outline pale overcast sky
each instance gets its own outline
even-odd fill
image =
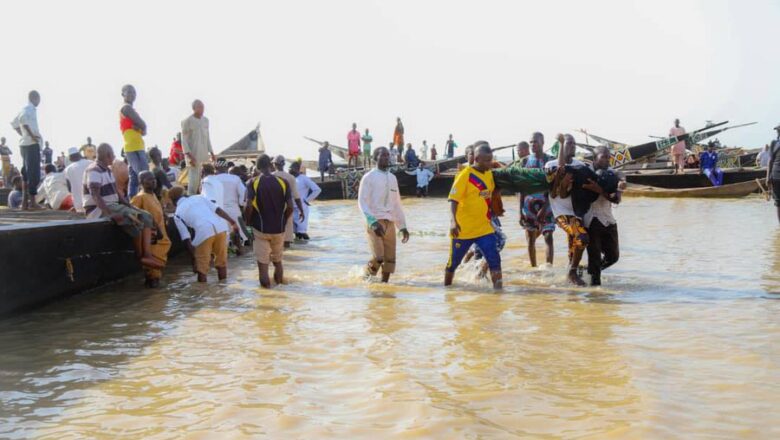
[[[483,137],[497,146],[527,139],[533,130],[544,131],[550,143],[555,133],[581,128],[621,141],[642,144],[650,134],[666,134],[676,116],[688,130],[704,125],[705,120],[758,121],[757,125],[720,137],[724,142],[754,148],[767,143],[780,119],[780,98],[776,92],[780,74],[777,45],[780,4],[777,0],[727,1],[437,1],[410,0],[300,1],[71,1],[0,2],[2,45],[0,93],[0,132],[14,148],[19,140],[8,124],[25,103],[28,89],[40,90],[39,122],[44,136],[58,151],[84,143],[86,136],[121,147],[118,119],[121,85],[131,83],[138,89],[137,109],[149,126],[146,143],[167,148],[195,97],[205,101],[215,147],[219,152],[261,122],[268,152],[315,158],[317,148],[301,138],[305,135],[343,144],[352,122],[371,129],[378,144],[388,142],[398,115],[403,118],[408,140],[417,145],[424,139],[441,146],[449,132],[463,145]]]

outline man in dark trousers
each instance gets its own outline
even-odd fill
[[[601,285],[601,272],[616,263],[619,258],[619,245],[617,223],[612,211],[612,205],[620,203],[621,199],[621,194],[620,190],[610,194],[605,191],[598,185],[589,185],[589,189],[599,192],[599,197],[591,205],[589,210],[584,217],[584,223],[588,231],[589,241],[587,246],[588,258],[588,272],[591,277],[591,285],[596,286]],[[596,157],[592,167],[596,173],[612,172],[609,167],[610,159],[610,153],[607,148],[602,147],[596,150]]]

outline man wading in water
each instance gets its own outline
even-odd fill
[[[382,282],[388,282],[391,274],[395,271],[396,257],[396,226],[400,227],[400,231],[403,236],[402,243],[408,242],[409,236],[403,211],[396,177],[388,171],[390,164],[390,151],[384,147],[379,147],[374,152],[375,168],[364,175],[360,182],[358,198],[360,208],[366,218],[368,227],[367,232],[368,239],[372,254],[372,259],[367,263],[366,274],[372,276],[376,275],[381,267],[382,273]]]
[[[449,196],[452,217],[450,230],[451,244],[449,260],[445,269],[444,286],[452,285],[455,271],[472,245],[476,244],[487,262],[494,289],[502,289],[501,261],[494,227],[491,221],[491,203],[492,193],[495,188],[492,172],[493,154],[487,141],[478,141],[474,146],[475,159],[473,165],[466,168],[457,175]]]

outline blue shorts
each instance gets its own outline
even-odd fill
[[[452,238],[449,259],[445,270],[453,274],[461,262],[472,245],[476,245],[479,249],[487,262],[490,270],[495,271],[501,270],[501,261],[497,243],[497,238],[495,233],[494,233],[471,239],[460,239]]]

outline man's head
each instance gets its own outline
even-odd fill
[[[112,147],[106,143],[101,143],[97,149],[97,162],[106,167],[110,166],[114,162],[115,156]]]
[[[352,126],[352,130],[356,130],[357,125],[355,124],[357,123],[353,123]]]
[[[530,147],[528,142],[522,141],[518,143],[516,147],[516,151],[518,158],[522,158],[530,155]]]
[[[284,156],[282,155],[278,155],[274,158],[273,163],[275,168],[280,171],[283,171],[286,162]]]
[[[451,134],[449,134],[449,140],[452,140],[453,139],[453,135]]]
[[[181,132],[177,132],[175,140],[179,142],[181,142]]]
[[[90,145],[92,144],[92,140],[91,137],[87,137],[87,144]]]
[[[475,152],[474,145],[470,145],[465,148],[465,154],[467,162],[469,165],[473,165],[475,161]]]
[[[680,121],[677,117],[674,121],[674,125],[675,127],[679,127],[680,125]]]
[[[169,162],[169,158],[162,158],[161,165],[162,169],[167,172],[168,171],[170,170]]]
[[[0,145],[5,145],[6,141],[6,138],[4,137],[0,137]]]
[[[422,161],[420,161],[418,165],[418,167],[420,170],[424,169],[424,165]]]
[[[397,123],[401,123],[401,118],[399,117],[397,117]]]
[[[205,177],[213,175],[217,172],[216,171],[214,167],[211,163],[203,163],[201,167],[201,176]]]
[[[183,187],[179,186],[174,186],[168,191],[168,195],[170,199],[174,205],[175,206],[181,198],[185,197],[185,191]]]
[[[474,153],[474,168],[481,172],[487,171],[491,169],[493,161],[493,153],[488,141],[481,140],[474,143],[473,145]]]
[[[576,142],[574,138],[571,134],[564,134],[564,141],[559,153],[559,164],[568,164],[574,157],[576,150]]]
[[[603,146],[599,146],[595,151],[595,159],[593,163],[593,167],[597,170],[602,169],[606,169],[609,167],[611,154],[608,148]]]
[[[18,175],[12,178],[11,183],[14,189],[20,191],[21,191],[23,187],[22,182],[22,177]]]
[[[256,162],[256,167],[261,173],[265,174],[269,174],[271,171],[271,158],[265,154],[261,154],[258,158]]]
[[[385,147],[379,147],[373,151],[373,158],[377,165],[377,168],[381,170],[385,170],[389,167],[390,159],[390,151]]]
[[[46,148],[50,148],[49,141],[45,141],[44,143],[45,147]]]
[[[428,141],[424,140],[423,139],[422,144],[427,146],[427,142]]]
[[[154,146],[149,150],[148,154],[150,158],[155,165],[160,165],[162,161],[162,157],[160,149],[156,146]]]
[[[192,106],[193,114],[196,118],[200,118],[202,117],[204,113],[205,107],[202,101],[198,99],[197,99],[193,101]]]
[[[40,104],[40,99],[41,101],[40,94],[35,90],[33,90],[28,93],[28,99],[31,104],[36,107]]]
[[[369,134],[369,130],[367,127],[365,130],[365,134],[368,135]]]
[[[412,145],[413,144],[409,143],[407,145],[407,150],[412,150]]]
[[[147,170],[142,172],[138,174],[138,178],[141,185],[145,193],[152,193],[156,190],[157,182],[152,172]]]
[[[291,164],[289,168],[289,173],[294,176],[296,177],[300,174],[301,170],[302,163],[300,161],[296,161],[292,163]]]
[[[44,171],[46,175],[53,173],[57,171],[55,166],[52,164],[46,164],[44,168]]]
[[[774,128],[774,129],[777,133],[779,137],[780,135],[780,123],[778,123]]]
[[[540,132],[535,132],[531,135],[530,142],[531,149],[535,155],[539,155],[543,154],[543,149],[545,141],[544,140],[544,135]]]
[[[82,159],[79,149],[75,147],[70,147],[68,150],[68,156],[70,161],[73,162],[77,162]]]
[[[323,148],[327,148],[325,149],[329,148],[329,143],[330,142],[327,141],[323,142]]]
[[[556,136],[556,139],[560,145],[563,145],[564,141],[564,134],[560,133],[559,132]]]
[[[133,85],[128,84],[122,87],[122,91],[121,93],[125,103],[131,104],[135,101],[136,97],[136,91]]]

